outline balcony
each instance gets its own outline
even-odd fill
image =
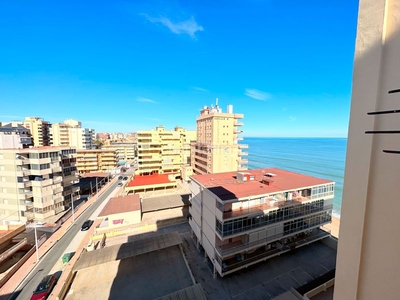
[[[276,256],[289,251],[306,245],[325,238],[330,236],[330,232],[317,229],[315,229],[310,232],[304,233],[298,233],[299,236],[288,239],[283,239],[272,244],[268,247],[261,247],[257,249],[251,253],[247,253],[224,260],[217,256],[216,258],[221,267],[223,273],[229,273],[232,271],[237,270],[243,267],[248,266],[262,260]],[[310,231],[307,228],[306,231]],[[218,248],[217,251],[219,253]]]
[[[31,181],[33,187],[41,187],[48,186],[53,184],[53,180],[51,179],[44,179],[46,180],[37,181],[35,180]]]
[[[305,233],[310,231],[323,225],[331,222],[330,216],[321,219],[320,221],[307,224],[292,230],[284,231],[284,232],[251,242],[242,243],[239,241],[227,244],[221,245],[216,245],[216,249],[218,253],[221,257],[229,256],[239,252],[248,251],[257,247],[262,246],[275,241],[285,238],[291,238],[292,236],[296,236],[300,235],[301,236]],[[326,233],[326,231],[323,232]]]
[[[246,144],[238,144],[239,149],[249,148],[248,147],[248,145]]]
[[[243,137],[239,136],[235,136],[234,139],[234,140],[239,141],[243,140]]]
[[[239,159],[239,161],[238,161],[240,165],[248,164],[248,160],[246,159]]]
[[[238,151],[238,156],[248,156],[248,152],[244,152],[240,151],[239,153]]]
[[[242,134],[243,132],[243,130],[235,129],[234,132],[234,134]]]
[[[234,126],[242,126],[245,124],[241,122],[236,122],[235,121]]]
[[[302,207],[302,210],[289,214],[285,215],[281,212],[273,217],[269,218],[266,220],[258,217],[264,216],[264,212],[261,210],[256,211],[250,216],[253,218],[245,220],[251,224],[238,227],[234,228],[234,226],[232,223],[229,228],[224,229],[218,228],[217,224],[221,224],[217,221],[215,231],[222,237],[226,237],[234,235],[243,232],[251,231],[251,230],[267,226],[268,225],[291,220],[295,220],[297,218],[312,216],[315,216],[321,213],[326,213],[332,210],[333,205],[329,205],[324,207]],[[222,225],[225,226],[226,224]]]

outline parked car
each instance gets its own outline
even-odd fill
[[[119,187],[123,186],[123,184],[124,183],[120,182],[116,185]]]
[[[92,220],[88,220],[84,222],[81,228],[81,231],[85,231],[89,229],[93,223],[93,222]]]
[[[55,274],[51,274],[44,277],[40,283],[37,287],[30,299],[33,300],[45,300],[50,294],[57,282],[57,278]]]
[[[123,178],[123,176],[119,176],[118,179],[118,180],[122,180]]]
[[[129,177],[123,177],[123,179],[125,182],[128,178]]]

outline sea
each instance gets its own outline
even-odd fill
[[[335,195],[333,203],[333,215],[340,217],[342,198],[347,138],[244,138],[242,142],[250,147],[242,150],[248,152],[248,169],[265,168],[278,168],[294,172],[306,174],[312,176],[331,180],[335,182]]]

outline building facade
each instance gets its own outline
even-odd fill
[[[125,142],[112,142],[108,145],[104,145],[103,144],[102,149],[109,150],[114,150],[116,153],[118,161],[123,161],[127,162],[132,161],[135,159],[136,155],[136,145],[135,143]]]
[[[18,149],[0,149],[0,217],[5,223],[20,222],[24,223],[29,221],[38,220],[42,221],[51,216],[63,211],[71,205],[71,201],[79,199],[79,188],[74,186],[78,181],[76,171],[76,149],[68,147],[34,147],[36,148]]]
[[[50,129],[51,125],[50,122],[46,121],[41,118],[37,117],[26,117],[24,121],[20,123],[22,124],[21,125],[30,130],[31,135],[33,139],[33,142],[34,146],[38,147],[43,146],[49,146],[50,144]]]
[[[72,146],[78,149],[96,149],[95,140],[96,133],[93,129],[86,128],[82,128],[81,122],[72,119],[64,120],[64,123],[56,123],[52,125],[50,130],[51,140],[51,144],[54,146]]]
[[[10,148],[17,149],[27,148],[33,145],[32,137],[29,130],[16,122],[11,122],[13,123],[3,124],[0,128],[0,149],[12,149]]]
[[[187,131],[181,127],[175,127],[174,130],[167,130],[162,126],[157,126],[156,130],[144,131],[138,131],[137,134],[138,141],[137,143],[138,167],[134,174],[139,175],[144,175],[170,173],[176,173],[180,174],[181,166],[190,163],[190,141],[195,139],[195,131]]]
[[[118,162],[117,157],[115,150],[102,149],[92,150],[84,150],[80,149],[82,150],[77,150],[77,169],[79,173],[100,172],[110,172],[116,168]]]
[[[320,226],[331,222],[331,216],[334,193],[334,182],[318,178],[277,169],[261,169],[239,172],[232,172],[213,174],[194,175],[191,179],[190,188],[192,194],[189,221],[192,231],[192,235],[198,247],[203,247],[206,258],[214,265],[214,275],[219,274],[221,277],[241,269],[329,236],[329,232],[321,230]]]
[[[400,268],[399,236],[400,220],[398,212],[399,202],[397,191],[399,186],[400,152],[400,138],[399,134],[400,120],[398,114],[400,95],[400,10],[399,1],[385,0],[360,0],[353,76],[352,93],[343,195],[340,223],[340,235],[338,250],[334,294],[334,300],[349,299],[398,299],[400,294],[399,268]]]
[[[243,114],[233,114],[233,105],[229,105],[226,113],[223,113],[221,109],[217,106],[205,107],[201,110],[200,115],[197,119],[197,124],[196,141],[191,143],[191,165],[195,174],[204,174],[226,172],[242,170],[247,170],[247,160],[242,157],[248,154],[241,150],[249,147],[238,142],[244,138],[237,135],[242,133],[240,126],[244,125],[239,121],[243,118]]]

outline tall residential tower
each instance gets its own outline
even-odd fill
[[[237,143],[244,138],[237,135],[242,133],[240,126],[244,125],[239,121],[243,118],[243,114],[233,114],[233,105],[229,105],[226,113],[223,113],[221,108],[218,105],[218,98],[215,106],[208,107],[206,106],[201,110],[200,115],[197,119],[197,137],[196,142],[191,142],[191,165],[195,174],[202,174],[226,172],[243,170],[247,170],[247,160],[242,157],[248,154],[241,150],[249,146]]]

